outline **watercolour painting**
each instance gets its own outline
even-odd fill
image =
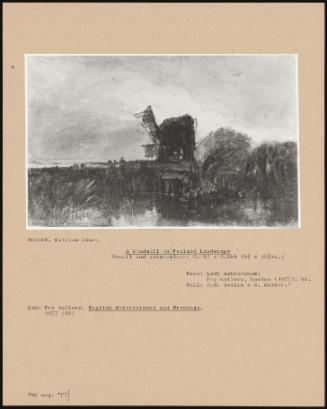
[[[297,56],[285,54],[249,55],[82,55],[26,54],[25,59],[26,90],[27,202],[27,228],[33,228],[295,228],[300,226]]]

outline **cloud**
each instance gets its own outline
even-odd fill
[[[252,137],[257,143],[264,139],[293,140],[297,138],[297,126],[295,70],[295,58],[291,56],[265,56],[169,57],[53,56],[28,56],[28,122],[29,160],[56,159],[100,160],[115,159],[121,156],[131,159],[141,158],[143,154],[142,143],[147,143],[149,139],[133,115],[151,104],[159,123],[168,117],[187,113],[198,119],[198,139],[221,126],[229,126]]]

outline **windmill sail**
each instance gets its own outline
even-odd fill
[[[146,129],[154,143],[158,143],[159,139],[159,128],[156,122],[154,114],[150,105],[145,110],[139,113],[134,114],[136,118],[140,120],[142,126]]]

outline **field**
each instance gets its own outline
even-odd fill
[[[137,168],[122,167],[112,168],[107,167],[95,168],[54,167],[28,169],[28,213],[30,226],[57,227],[110,227],[199,226],[248,227],[261,226],[296,226],[298,219],[297,172],[295,146],[276,146],[274,151],[284,149],[282,153],[278,152],[278,161],[268,161],[269,146],[249,152],[244,163],[236,165],[233,157],[233,169],[230,164],[221,165],[221,159],[217,162],[212,158],[210,163],[199,161],[201,172],[201,185],[198,196],[194,198],[174,197],[165,197],[160,190],[160,181],[154,169],[143,163]]]

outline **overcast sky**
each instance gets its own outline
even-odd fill
[[[255,144],[268,140],[284,141],[288,140],[297,141],[296,59],[293,55],[219,56],[36,56],[29,55],[27,60],[28,142],[29,162],[37,160],[65,160],[80,161],[118,159],[123,156],[127,159],[144,159],[143,143],[150,143],[150,139],[133,114],[143,110],[151,104],[159,125],[167,117],[189,114],[198,119],[198,140],[220,127],[230,127],[251,137]]]

